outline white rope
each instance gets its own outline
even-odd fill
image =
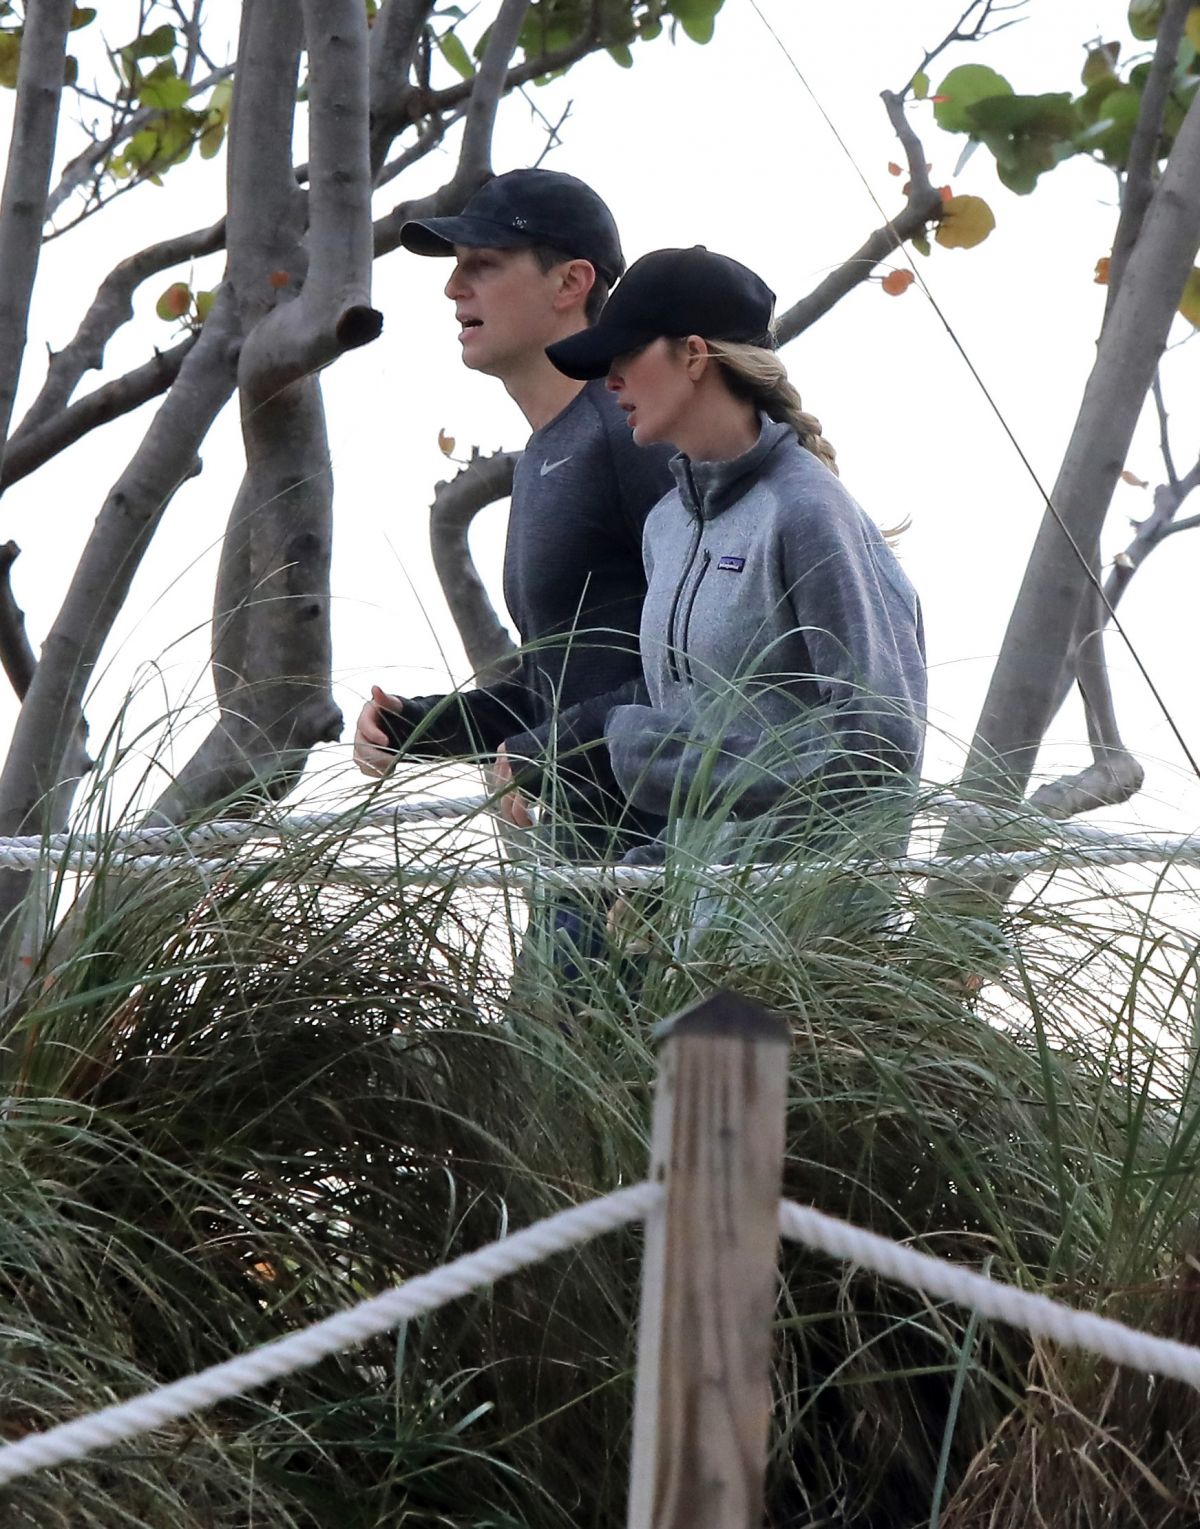
[[[781,1235],[929,1295],[934,1295],[1066,1346],[1084,1349],[1141,1372],[1169,1376],[1200,1389],[1200,1349],[1176,1341],[1147,1334],[1114,1320],[1078,1310],[1045,1296],[1026,1292],[950,1262],[921,1252],[786,1199],[780,1203],[779,1223]]]
[[[548,1257],[645,1216],[663,1199],[663,1186],[643,1182],[564,1211],[300,1331],[138,1397],[0,1448],[0,1485],[134,1437],[312,1364]],[[1084,1349],[1144,1373],[1170,1376],[1200,1390],[1200,1350],[1008,1285],[786,1199],[778,1205],[781,1235],[929,1295],[941,1298],[1066,1346]]]
[[[956,882],[978,874],[1031,874],[1069,868],[1113,867],[1165,863],[1181,866],[1200,867],[1200,839],[1186,834],[1156,838],[1148,835],[1101,844],[1081,843],[1022,850],[970,853],[948,858],[903,857],[889,861],[806,861],[737,866],[693,866],[675,875],[702,873],[709,887],[721,877],[757,886],[799,875],[919,876]],[[542,863],[534,871],[523,865],[502,861],[494,865],[428,864],[332,864],[322,861],[317,869],[322,883],[395,885],[432,888],[450,885],[471,889],[510,888],[527,891],[542,887],[606,890],[653,888],[663,881],[663,867]],[[50,864],[81,874],[105,867],[144,874],[184,867],[212,879],[227,875],[235,862],[186,854],[130,854],[89,850],[50,851],[0,840],[0,868],[31,870]],[[296,870],[261,857],[240,862],[243,867],[257,866],[278,880],[294,879]],[[302,877],[315,868],[301,867]]]
[[[229,820],[218,819],[189,825],[146,825],[130,829],[91,833],[61,832],[43,836],[0,837],[0,849],[36,850],[56,854],[60,852],[151,849],[167,845],[179,848],[195,844],[240,843],[255,837],[280,837],[311,831],[335,830],[343,834],[395,823],[416,824],[468,817],[483,809],[491,798],[482,794],[452,798],[420,798],[357,812],[343,810],[289,814],[275,821]]]
[[[239,845],[257,838],[279,839],[308,832],[335,831],[345,836],[380,827],[464,819],[481,812],[493,799],[478,793],[463,797],[429,797],[397,802],[356,813],[343,810],[289,814],[275,821],[217,820],[189,825],[164,824],[94,833],[61,832],[49,835],[0,837],[0,865],[22,870],[48,862],[65,864],[72,869],[89,869],[119,855],[127,865],[131,851],[168,849],[179,855],[196,846]],[[982,844],[969,863],[976,868],[979,854],[1027,854],[1062,857],[1062,846],[1093,846],[1109,854],[1163,860],[1200,855],[1200,840],[1194,835],[1115,834],[1098,825],[1059,821],[1019,805],[1011,808],[988,806],[940,793],[920,803],[920,813],[958,819],[979,827],[1056,841],[1056,847],[1039,846],[991,853]],[[952,870],[971,859],[965,851],[947,862],[910,860],[896,863],[895,870],[927,874],[943,864]],[[1020,867],[1020,861],[992,861],[1000,871]],[[1052,861],[1034,861],[1033,869]],[[1097,863],[1132,863],[1121,859]]]
[[[311,1326],[158,1389],[0,1448],[0,1484],[8,1483],[41,1469],[78,1459],[98,1449],[134,1437],[300,1369],[387,1330],[402,1321],[421,1316],[520,1269],[645,1216],[662,1198],[662,1187],[643,1182],[561,1212]]]

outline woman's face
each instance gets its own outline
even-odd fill
[[[660,338],[639,350],[616,358],[609,369],[606,386],[614,393],[639,446],[668,443],[678,446],[680,427],[686,432],[685,418],[695,394],[695,384],[690,374],[687,349],[678,342]]]

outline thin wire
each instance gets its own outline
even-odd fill
[[[1113,626],[1120,636],[1193,772],[1200,779],[1200,763],[1193,754],[1160,691],[1105,593],[1103,586],[1045,488],[1000,408],[937,301],[902,239],[898,247],[931,306],[980,390],[1086,575],[1088,580],[1098,594]],[[878,199],[864,172],[787,47],[761,9],[757,0],[750,0],[751,6],[798,78],[885,222],[891,228],[893,221]]]

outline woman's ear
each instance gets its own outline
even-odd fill
[[[683,360],[689,379],[694,383],[698,383],[708,369],[712,359],[707,343],[703,338],[697,335],[689,335],[683,342]]]

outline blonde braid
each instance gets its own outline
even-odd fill
[[[734,394],[753,402],[770,418],[794,429],[801,444],[838,476],[835,448],[823,437],[820,419],[803,409],[799,393],[788,378],[785,366],[777,353],[760,346],[723,341],[706,341],[710,353],[719,364]]]

